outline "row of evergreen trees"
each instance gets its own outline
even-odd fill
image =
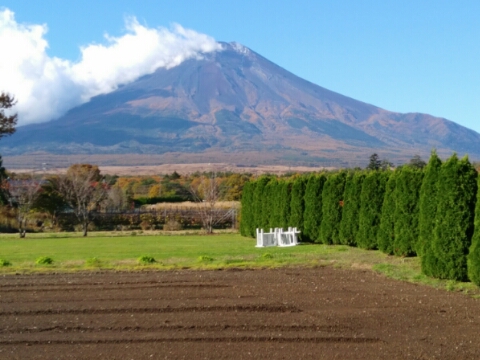
[[[368,249],[378,249],[388,254],[400,256],[421,256],[422,272],[433,277],[465,281],[469,279],[480,286],[480,178],[467,157],[460,159],[455,154],[444,163],[433,151],[429,162],[423,170],[406,164],[392,171],[346,171],[298,176],[292,180],[263,176],[245,185],[242,196],[242,210],[240,230],[242,235],[254,237],[257,229],[297,227],[301,232],[301,241],[329,244],[343,244]]]

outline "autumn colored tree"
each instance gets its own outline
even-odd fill
[[[68,169],[65,175],[59,176],[58,183],[58,190],[79,221],[82,226],[83,236],[87,236],[88,227],[99,205],[107,197],[107,187],[101,181],[100,169],[96,165],[84,164],[75,164]]]

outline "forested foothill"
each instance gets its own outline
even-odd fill
[[[374,153],[366,169],[342,170],[318,174],[298,175],[294,178],[280,179],[273,176],[263,176],[245,184],[242,200],[240,232],[245,236],[255,237],[256,228],[297,227],[301,232],[301,241],[323,244],[342,244],[373,250],[377,249],[387,254],[403,257],[421,256],[422,273],[436,278],[463,281],[470,280],[480,286],[480,180],[478,171],[466,156],[461,159],[455,154],[443,162],[433,150],[428,164],[416,155],[409,163],[395,168],[387,161],[383,161]]]

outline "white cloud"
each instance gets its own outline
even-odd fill
[[[106,45],[92,44],[81,48],[81,60],[75,63],[47,55],[48,42],[44,39],[48,29],[46,25],[24,25],[16,22],[12,11],[6,9],[0,12],[0,48],[6,56],[0,56],[0,90],[13,94],[18,101],[15,110],[19,115],[19,125],[46,121],[59,117],[71,108],[88,101],[91,97],[113,91],[120,85],[133,81],[143,75],[149,74],[161,67],[170,68],[178,65],[186,59],[200,57],[204,53],[220,50],[221,46],[212,37],[175,25],[172,29],[160,28],[155,29],[140,25],[134,17],[125,19],[127,34],[120,37],[105,35]]]

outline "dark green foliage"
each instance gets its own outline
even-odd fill
[[[435,218],[437,207],[437,195],[438,189],[437,184],[442,162],[434,150],[432,153],[429,162],[425,168],[424,176],[420,190],[419,207],[419,237],[416,248],[417,255],[421,256],[425,253],[424,249],[432,240],[435,222]]]
[[[470,280],[478,286],[480,286],[480,176],[478,176],[477,183],[478,183],[477,192],[476,208],[475,213],[474,230],[474,234],[472,238],[472,243],[470,248],[470,252],[468,256],[468,276]]]
[[[323,187],[326,181],[326,175],[313,175],[309,177],[306,187],[305,194],[304,231],[302,239],[309,241],[318,241],[319,235],[320,225],[322,221],[322,195]]]
[[[13,265],[11,263],[11,262],[5,259],[0,259],[0,267],[5,267]]]
[[[342,216],[342,208],[346,176],[346,172],[340,172],[338,173],[330,174],[325,182],[322,193],[322,221],[320,227],[320,234],[319,241],[325,244],[340,244],[339,229]]]
[[[415,255],[415,248],[418,241],[418,225],[419,203],[419,196],[423,178],[423,171],[409,166],[405,166],[401,168],[396,180],[396,204],[395,213],[394,236],[394,254],[398,256],[411,256]]]
[[[438,181],[437,206],[433,241],[429,250],[434,254],[433,259],[427,258],[427,266],[431,275],[438,278],[463,281],[467,279],[467,256],[473,235],[476,194],[477,188],[477,173],[466,157],[461,160],[455,154],[442,165]]]
[[[361,206],[359,216],[359,229],[357,233],[357,246],[366,249],[375,249],[378,247],[377,240],[377,233],[380,225],[381,213],[384,197],[386,184],[389,176],[389,172],[382,172],[374,171],[369,173],[368,173],[363,182],[361,196]]]
[[[11,108],[16,104],[14,97],[7,93],[1,91],[0,96],[0,138],[6,136],[13,134],[16,130],[15,128],[18,119],[17,114],[11,114],[6,116],[5,111]]]
[[[367,170],[378,170],[381,168],[382,162],[378,155],[378,154],[375,153],[371,155],[369,159],[369,163],[367,166]]]
[[[267,229],[272,228],[279,227],[275,223],[274,214],[275,198],[277,190],[278,181],[273,177],[266,185],[264,189],[264,193],[262,205],[262,219],[261,217],[259,228],[262,228],[268,231]]]
[[[362,185],[365,178],[365,173],[361,172],[349,173],[346,179],[344,194],[342,217],[339,231],[340,243],[345,245],[356,246],[356,237],[359,225],[359,216],[361,201],[360,202]]]
[[[7,191],[4,186],[2,186],[8,177],[5,169],[3,166],[3,160],[1,156],[0,157],[0,205],[4,205],[8,204],[8,195]]]
[[[419,236],[416,248],[416,252],[421,258],[422,272],[427,275],[432,276],[430,269],[436,267],[437,262],[431,249],[431,245],[433,241],[433,236],[435,224],[435,219],[437,208],[437,198],[438,188],[437,184],[442,163],[442,162],[434,150],[432,153],[429,162],[426,167],[424,177],[420,191],[419,210]]]
[[[292,187],[291,194],[290,209],[290,213],[289,226],[298,228],[297,229],[301,232],[300,236],[302,236],[304,229],[304,219],[305,203],[304,198],[306,186],[307,179],[304,177],[299,177],[294,180]]]
[[[265,218],[263,214],[264,209],[263,204],[265,200],[265,188],[270,180],[270,176],[262,176],[256,180],[255,190],[253,196],[253,219],[252,223],[254,228],[252,228],[253,232],[252,236],[254,236],[256,232],[255,231],[256,228],[262,228],[263,225],[262,222]]]
[[[155,258],[151,256],[150,256],[145,255],[138,258],[138,262],[141,264],[152,264],[156,262]]]
[[[49,265],[53,264],[53,259],[50,257],[44,256],[36,259],[36,264],[39,265]]]
[[[249,181],[244,184],[241,201],[241,211],[240,232],[242,236],[255,237],[255,229],[253,223],[254,212],[253,203],[253,196],[255,189],[255,182]]]
[[[409,164],[411,167],[419,169],[423,169],[427,164],[426,163],[419,155],[415,155],[411,160],[410,158]]]
[[[290,206],[291,198],[292,182],[283,180],[279,182],[279,193],[277,198],[278,210],[278,227],[285,229],[288,228],[289,221],[290,217]]]
[[[390,174],[386,187],[385,192],[381,215],[380,223],[377,235],[378,248],[383,252],[390,255],[394,253],[394,242],[395,236],[394,232],[395,224],[396,196],[396,179],[401,169],[397,169],[396,171]]]

